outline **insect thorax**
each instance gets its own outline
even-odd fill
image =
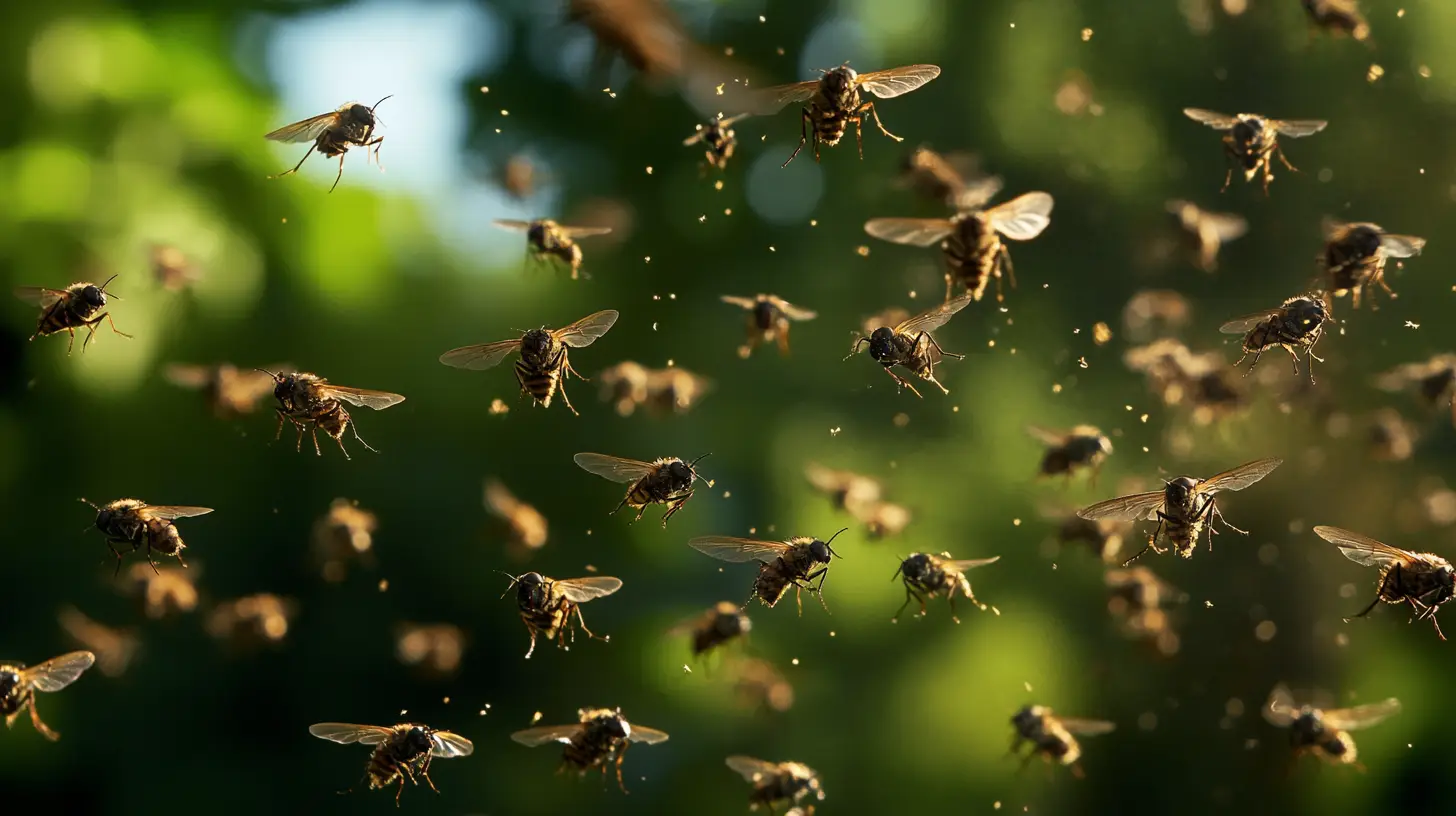
[[[559,347],[557,342],[551,333],[543,329],[533,329],[524,334],[521,341],[521,357],[524,362],[537,369],[543,369],[551,367],[559,363],[559,357],[564,353],[564,349]]]

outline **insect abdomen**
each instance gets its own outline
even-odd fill
[[[558,387],[565,361],[563,353],[561,363],[540,367],[519,359],[515,365],[517,378],[522,390],[531,396],[544,407],[549,407],[551,399]]]
[[[962,218],[943,244],[943,253],[946,260],[948,273],[972,295],[974,300],[980,301],[992,277],[999,277],[1002,247],[999,235],[978,217],[973,215]]]

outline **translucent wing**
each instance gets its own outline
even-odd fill
[[[1295,702],[1291,693],[1287,687],[1281,683],[1275,687],[1263,709],[1263,716],[1269,723],[1278,727],[1287,727],[1292,723],[1299,713],[1299,707]]]
[[[956,193],[951,203],[953,207],[959,211],[975,210],[981,208],[1002,189],[1004,182],[1000,177],[990,176],[965,183],[964,189]]]
[[[962,572],[994,563],[999,561],[1000,556],[989,557],[991,558],[979,559],[955,560],[943,562],[946,567],[953,570]]]
[[[337,386],[330,384],[325,387],[328,394],[336,398],[356,406],[365,407],[375,410],[381,410],[405,401],[405,397],[401,395],[382,391]]]
[[[528,231],[532,227],[532,222],[510,219],[494,219],[492,223],[497,226],[511,231],[524,232]]]
[[[780,298],[771,296],[770,300],[774,305],[783,315],[791,320],[800,321],[804,321],[814,319],[818,315],[814,311],[795,306]]]
[[[319,136],[339,122],[339,111],[333,111],[293,123],[266,134],[264,139],[287,143],[298,143],[315,141]]]
[[[717,536],[706,536],[692,539],[688,542],[693,548],[720,560],[736,563],[755,561],[770,562],[778,558],[790,549],[790,545],[782,542],[767,542],[744,538]]]
[[[1030,436],[1047,446],[1054,447],[1059,447],[1066,443],[1069,436],[1069,432],[1049,429],[1040,426],[1028,425],[1025,429]]]
[[[866,222],[864,226],[865,232],[871,236],[897,244],[927,247],[937,244],[950,234],[954,227],[953,222],[944,219],[884,218],[878,218]]]
[[[1239,120],[1235,117],[1203,109],[1193,108],[1186,108],[1182,111],[1187,117],[1195,121],[1206,125],[1217,130],[1230,130]]]
[[[551,742],[569,743],[582,727],[580,723],[567,725],[543,726],[522,730],[511,734],[511,740],[530,747],[534,747]]]
[[[787,105],[806,101],[813,97],[821,82],[817,79],[808,81],[770,87],[753,94],[750,106],[754,114],[768,114],[778,111]]]
[[[617,321],[619,314],[616,310],[603,310],[587,316],[567,326],[552,332],[553,336],[573,348],[587,347],[605,334]]]
[[[66,291],[39,287],[19,287],[14,290],[16,297],[28,303],[48,309],[66,295]]]
[[[318,723],[310,726],[309,731],[314,736],[341,744],[350,744],[377,745],[389,739],[395,731],[388,727],[342,723]]]
[[[1115,723],[1105,721],[1057,717],[1058,722],[1070,733],[1083,736],[1094,736],[1108,733],[1115,730]]]
[[[1343,709],[1322,711],[1322,718],[1325,724],[1341,730],[1356,730],[1370,727],[1399,712],[1402,706],[1397,698],[1389,698],[1380,702]]]
[[[914,335],[922,331],[930,332],[940,328],[955,314],[972,302],[973,298],[972,294],[966,294],[943,303],[935,308],[901,322],[894,330],[896,334],[900,333]]]
[[[1248,226],[1247,220],[1240,216],[1230,214],[1202,212],[1199,219],[1199,231],[1207,230],[1222,241],[1230,241],[1242,236],[1247,232]]]
[[[1380,542],[1357,533],[1340,528],[1328,526],[1317,526],[1312,529],[1315,534],[1339,547],[1341,551],[1349,560],[1366,566],[1383,567],[1398,563],[1405,563],[1415,558],[1414,554]]]
[[[1050,222],[1049,216],[1054,206],[1054,198],[1049,194],[1040,191],[1027,193],[984,212],[995,230],[1008,238],[1021,241],[1031,240],[1044,231]]]
[[[554,587],[561,590],[566,599],[574,603],[584,603],[594,599],[611,595],[621,588],[623,582],[615,577],[597,576],[562,580],[554,582]]]
[[[669,737],[668,733],[655,729],[631,724],[630,731],[629,740],[633,742],[638,742],[646,744],[656,744],[667,741]]]
[[[43,692],[56,692],[62,690],[76,680],[84,671],[92,666],[96,659],[94,653],[87,651],[77,651],[62,655],[32,667],[23,670],[24,682],[30,684],[37,690]]]
[[[580,467],[588,472],[618,483],[635,482],[655,471],[656,467],[650,463],[594,453],[577,453],[573,459]]]
[[[858,75],[859,87],[881,98],[893,98],[910,92],[926,84],[940,75],[941,70],[938,66],[926,64],[919,64],[878,71]]]
[[[730,769],[744,777],[749,782],[756,783],[763,779],[777,776],[779,771],[778,765],[750,757],[738,755],[726,757],[725,763]]]
[[[608,227],[575,227],[563,226],[558,228],[559,234],[569,238],[581,238],[608,234],[612,232],[612,228]]]
[[[1405,235],[1386,234],[1381,236],[1381,250],[1390,257],[1404,258],[1419,255],[1427,241],[1423,238]]]
[[[720,298],[722,302],[732,305],[738,306],[747,310],[751,310],[757,306],[757,299],[737,296],[729,296],[725,295]]]
[[[1320,132],[1328,125],[1328,121],[1318,120],[1294,120],[1286,121],[1270,119],[1267,123],[1276,129],[1280,135],[1295,138],[1305,137]]]
[[[1251,314],[1231,320],[1221,325],[1219,331],[1226,334],[1243,334],[1251,330],[1261,323],[1269,320],[1279,313],[1277,309]]]
[[[430,752],[434,757],[449,758],[467,756],[473,754],[473,744],[470,740],[448,731],[437,731],[432,734],[431,738],[434,744]]]
[[[167,520],[200,516],[214,512],[211,508],[188,506],[156,506],[148,505],[140,511],[147,516]]]
[[[206,387],[212,382],[214,369],[204,366],[174,363],[166,366],[164,370],[164,376],[169,382],[180,387],[195,389]]]
[[[1253,461],[1203,480],[1198,484],[1197,489],[1200,493],[1211,494],[1220,491],[1240,491],[1259,481],[1281,465],[1283,460],[1275,458],[1267,458]]]
[[[447,366],[470,370],[484,370],[494,367],[512,353],[518,351],[521,345],[520,339],[465,346],[448,351],[440,356],[439,361]]]
[[[1164,496],[1163,490],[1125,496],[1103,501],[1077,511],[1077,516],[1089,520],[1110,518],[1127,521],[1156,518],[1156,513],[1163,508]]]

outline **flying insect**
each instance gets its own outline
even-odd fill
[[[1247,182],[1262,174],[1263,189],[1266,195],[1273,179],[1272,160],[1275,154],[1289,171],[1298,172],[1296,168],[1288,161],[1278,143],[1278,137],[1297,138],[1307,137],[1321,131],[1329,124],[1322,120],[1281,120],[1269,118],[1260,114],[1242,113],[1233,116],[1197,108],[1184,108],[1183,113],[1189,118],[1216,130],[1227,132],[1223,139],[1226,154],[1229,160],[1241,168]],[[1232,178],[1233,167],[1229,167],[1222,190],[1227,190]]]
[[[510,739],[531,748],[550,742],[564,743],[562,770],[569,768],[577,770],[582,775],[594,768],[601,768],[604,779],[608,765],[614,765],[620,789],[625,793],[621,767],[627,750],[632,743],[657,744],[668,741],[668,734],[652,728],[630,724],[622,714],[620,709],[582,709],[578,711],[579,723],[567,725],[534,727],[513,733]]]
[[[918,399],[921,395],[910,382],[893,371],[894,366],[903,366],[922,379],[933,383],[945,393],[950,393],[934,376],[934,366],[945,357],[964,359],[964,355],[945,352],[930,333],[942,326],[973,299],[971,294],[966,294],[906,320],[893,327],[883,326],[877,328],[867,337],[861,336],[856,340],[849,357],[858,353],[862,345],[868,345],[871,356],[901,388],[908,388]]]
[[[710,454],[705,454],[690,462],[675,457],[659,458],[651,463],[594,453],[578,453],[572,458],[583,470],[614,482],[633,484],[612,514],[626,506],[639,511],[634,521],[641,519],[647,506],[653,504],[664,504],[666,508],[661,524],[666,527],[668,519],[692,498],[694,481],[703,480],[696,470],[697,462]]]
[[[586,381],[571,365],[568,356],[569,349],[589,346],[606,333],[617,321],[619,312],[603,309],[560,329],[553,330],[545,327],[528,331],[515,339],[456,348],[441,355],[440,362],[451,367],[470,370],[484,370],[494,367],[512,353],[521,354],[515,365],[516,378],[522,390],[544,407],[549,407],[552,398],[559,391],[566,406],[575,415],[579,415],[570,402],[564,388],[565,380],[572,375]]]
[[[95,655],[88,651],[77,651],[65,654],[31,667],[16,663],[0,663],[0,715],[4,715],[7,728],[11,727],[22,711],[28,709],[34,729],[51,741],[58,740],[60,735],[46,726],[39,716],[35,703],[35,692],[57,692],[67,687],[95,663]]]
[[[848,529],[843,527],[826,542],[807,536],[796,537],[782,542],[770,542],[727,536],[710,536],[694,538],[688,542],[695,549],[720,560],[735,563],[758,561],[760,566],[750,599],[755,596],[768,607],[774,607],[791,586],[795,588],[800,614],[802,610],[801,592],[807,588],[828,611],[821,594],[831,557],[839,557],[830,545],[836,536]]]
[[[378,164],[383,137],[373,135],[378,121],[375,114],[376,107],[391,96],[386,96],[370,107],[349,101],[333,111],[293,123],[266,134],[264,139],[286,143],[314,143],[294,168],[271,177],[277,178],[295,173],[315,150],[327,158],[339,157],[338,175],[329,192],[333,191],[341,179],[345,156],[351,147],[357,146],[366,149],[366,160],[370,154]]]
[[[1431,620],[1440,639],[1446,639],[1435,616],[1441,606],[1456,596],[1456,573],[1448,560],[1430,553],[1418,553],[1399,549],[1354,532],[1331,526],[1317,526],[1312,529],[1319,537],[1337,545],[1344,556],[1353,562],[1380,569],[1379,584],[1376,598],[1354,617],[1365,617],[1381,602],[1398,605],[1407,603],[1411,606],[1414,621]]]
[[[367,765],[365,777],[371,790],[383,788],[398,782],[396,797],[397,806],[406,781],[416,785],[421,777],[438,793],[428,773],[433,759],[463,757],[473,753],[473,744],[467,739],[451,732],[412,723],[406,723],[388,727],[342,723],[319,723],[308,727],[311,735],[341,744],[359,744],[374,747]]]

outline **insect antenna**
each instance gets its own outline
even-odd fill
[[[506,591],[501,594],[500,599],[504,599],[520,580],[520,577],[512,575],[506,572],[497,570],[498,573],[510,578],[511,582]]]
[[[842,558],[838,553],[834,551],[830,545],[835,538],[840,534],[850,529],[846,527],[842,528],[832,535],[830,539],[825,542],[825,547],[833,557]]]
[[[106,288],[119,275],[114,274],[105,282],[99,287],[101,291],[110,297],[120,300],[120,297],[109,292],[106,292]]]

